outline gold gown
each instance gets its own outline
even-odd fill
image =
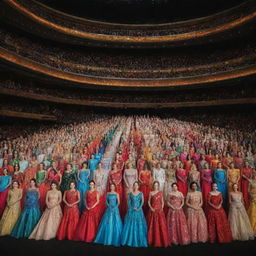
[[[20,199],[22,196],[22,191],[21,189],[13,190],[15,189],[10,189],[8,192],[7,201],[7,205],[2,216],[0,223],[0,236],[10,235],[8,234],[10,234],[20,215],[21,211],[21,206]]]
[[[255,182],[251,184],[250,194],[251,198],[250,205],[248,211],[249,218],[254,232],[254,236],[256,236],[256,182]]]
[[[241,177],[240,170],[238,169],[228,169],[227,173],[228,179],[228,192],[232,192],[233,190],[233,184],[235,184],[235,182],[238,186],[239,191],[240,189],[240,183]]]

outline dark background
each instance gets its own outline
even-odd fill
[[[154,23],[169,22],[185,20],[209,15],[226,9],[246,1],[244,0],[71,0],[36,0],[54,8],[73,15],[88,18],[99,20],[124,23]]]

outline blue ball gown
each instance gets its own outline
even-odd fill
[[[106,200],[107,208],[102,219],[99,227],[98,230],[96,238],[94,242],[106,245],[109,245],[120,246],[121,242],[122,226],[122,222],[119,211],[118,205],[117,194],[112,194],[108,193],[107,196]]]
[[[27,190],[24,208],[13,230],[12,231],[11,236],[15,237],[16,238],[29,237],[40,218],[41,214],[39,207],[39,202],[38,197],[39,199],[39,193],[37,189],[29,189],[31,190]]]
[[[79,178],[77,177],[78,182],[77,187],[77,189],[80,193],[80,199],[81,197],[79,204],[79,209],[81,213],[82,213],[85,208],[85,194],[86,192],[89,188],[89,183],[90,175],[88,178],[89,172],[89,170],[83,170],[79,172]]]
[[[91,159],[87,162],[89,163],[90,175],[90,180],[93,180],[94,176],[94,172],[97,168],[98,166],[98,160],[96,159]]]
[[[227,181],[226,172],[225,170],[215,170],[214,172],[213,179],[214,183],[216,183],[218,187],[218,191],[222,193],[223,201],[226,201],[228,190],[228,185]]]
[[[148,246],[147,237],[147,225],[144,214],[142,210],[143,203],[142,198],[142,192],[138,192],[140,193],[136,196],[131,193],[129,193],[128,198],[128,209],[124,222],[124,226],[122,234],[121,244],[133,247],[146,247]]]
[[[99,163],[102,157],[102,154],[100,153],[96,154],[94,154],[95,158]]]

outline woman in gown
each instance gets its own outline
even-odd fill
[[[193,162],[191,165],[191,168],[189,172],[188,173],[188,185],[190,189],[190,184],[194,182],[197,184],[197,188],[199,192],[201,190],[200,185],[200,173],[197,169],[196,165]]]
[[[26,190],[26,195],[24,208],[14,228],[11,233],[11,236],[18,238],[25,237],[29,237],[35,226],[39,220],[41,215],[39,207],[39,191],[37,187],[36,186],[36,181],[35,179],[31,179],[30,184],[30,188]]]
[[[19,166],[17,163],[14,167],[13,180],[18,181],[19,185],[19,189],[20,188],[23,190],[25,186],[22,184],[24,184],[23,180],[24,182],[24,176],[22,172],[20,171]]]
[[[159,190],[162,191],[164,190],[165,178],[165,170],[161,168],[161,166],[160,162],[157,162],[156,167],[157,168],[153,168],[153,172],[152,177],[153,175],[153,181],[158,181],[160,185]]]
[[[116,163],[114,163],[112,169],[109,173],[109,188],[111,184],[114,184],[115,186],[115,190],[117,194],[118,192],[119,198],[119,208],[121,208],[120,206],[122,202],[123,196],[122,176],[122,170],[118,168]]]
[[[100,219],[102,217],[106,207],[105,203],[106,199],[106,194],[104,190],[105,186],[104,185],[105,173],[103,169],[102,170],[102,166],[101,161],[98,165],[98,169],[94,171],[94,176],[95,188],[99,195],[99,203],[97,207],[98,210],[100,215]]]
[[[133,191],[128,194],[128,209],[127,213],[125,217],[123,230],[122,234],[121,243],[123,245],[134,247],[146,247],[148,246],[147,239],[147,225],[145,217],[143,213],[142,207],[144,202],[143,193],[139,191],[139,184],[136,180],[133,185]]]
[[[24,181],[25,189],[28,189],[30,186],[30,181],[31,179],[35,179],[36,177],[37,167],[33,167],[31,162],[30,161],[29,166],[28,168],[24,170],[23,175],[24,173]]]
[[[64,205],[65,203],[63,216],[57,233],[57,239],[60,240],[68,239],[69,240],[73,240],[74,236],[79,220],[79,210],[78,205],[81,199],[80,198],[80,193],[79,191],[75,189],[75,183],[73,180],[70,184],[70,189],[64,192],[63,199]]]
[[[183,208],[184,202],[184,197],[182,192],[178,191],[178,187],[177,183],[173,183],[172,186],[172,190],[169,195],[168,198],[167,204],[169,208],[167,216],[167,224],[169,240],[170,244],[181,245],[185,245],[190,243],[190,238],[188,230],[187,222],[182,206]]]
[[[148,229],[148,244],[157,247],[166,247],[170,245],[168,237],[168,234],[166,218],[163,209],[164,205],[164,201],[163,192],[159,190],[159,183],[160,182],[156,181],[153,184],[153,191],[149,193],[151,194],[149,195],[148,204],[150,209],[149,213],[147,217]]]
[[[9,169],[5,168],[3,170],[3,174],[4,175],[0,176],[0,217],[1,217],[3,213],[6,206],[6,204],[8,193],[9,187],[11,184],[11,180],[12,180],[10,175],[8,175],[8,170]]]
[[[144,197],[144,201],[143,210],[145,215],[147,215],[149,209],[148,206],[148,202],[149,196],[151,189],[151,171],[145,169],[145,164],[144,166],[140,172],[139,174],[139,178],[140,186],[139,188],[141,192],[142,192]]]
[[[77,188],[80,193],[80,198],[82,198],[83,199],[85,195],[87,190],[89,189],[89,185],[90,171],[87,167],[87,163],[85,162],[83,162],[81,170],[78,171],[77,176],[78,183],[77,184]],[[82,213],[85,208],[84,200],[80,200],[79,205],[80,213]]]
[[[176,171],[177,187],[178,185],[179,190],[183,195],[185,197],[187,193],[188,189],[188,183],[187,181],[188,175],[187,171],[182,167],[184,166],[181,162],[179,166],[179,167]]]
[[[138,173],[136,168],[135,170],[132,166],[132,164],[130,161],[128,164],[128,169],[126,169],[125,168],[123,177],[125,188],[125,193],[126,195],[132,191],[133,186],[134,182],[138,180]]]
[[[62,193],[70,188],[70,185],[71,181],[74,181],[76,177],[75,178],[75,173],[73,172],[71,164],[67,164],[66,169],[63,174],[60,186],[60,189]]]
[[[59,227],[62,216],[62,211],[60,205],[60,204],[62,200],[62,196],[61,192],[57,189],[57,183],[53,181],[51,185],[51,190],[48,191],[46,197],[46,206],[47,206],[43,214],[35,228],[29,237],[29,239],[42,240],[49,240],[55,238]]]
[[[122,202],[122,210],[121,215],[122,213],[122,218],[123,218],[127,210],[127,198],[129,193],[133,190],[133,186],[134,182],[138,180],[138,174],[137,169],[134,169],[131,162],[129,162],[127,168],[128,166],[128,168],[124,170],[123,178],[124,184],[124,194]]]
[[[233,161],[230,165],[230,167],[227,171],[228,185],[228,192],[232,192],[233,190],[233,184],[237,184],[238,186],[239,191],[240,189],[240,180],[241,178],[240,169],[235,169],[235,167]]]
[[[53,166],[49,168],[47,172],[46,183],[47,188],[50,189],[50,185],[52,181],[56,181],[58,184],[59,185],[61,184],[62,180],[62,175],[60,171],[61,170],[58,170],[55,162],[53,162],[52,165]]]
[[[8,192],[7,200],[7,204],[0,222],[0,236],[3,236],[11,234],[11,232],[19,217],[21,212],[22,189],[19,188],[19,184],[17,180],[12,182],[12,187]]]
[[[198,167],[199,165],[199,170],[206,169],[205,163],[206,164],[207,163],[208,164],[208,168],[209,168],[209,164],[208,163],[205,159],[205,155],[203,153],[200,158],[200,161]]]
[[[186,199],[187,211],[187,218],[188,230],[190,235],[190,239],[192,243],[205,242],[208,240],[208,236],[207,221],[204,212],[202,208],[203,203],[202,194],[200,191],[197,191],[197,187],[198,187],[196,182],[191,182],[190,187],[191,192],[188,192]]]
[[[116,185],[112,183],[110,186],[110,192],[107,193],[106,204],[107,204],[107,208],[102,219],[98,229],[98,232],[96,238],[94,242],[97,243],[107,245],[120,246],[121,242],[122,225],[122,221],[120,216],[119,209],[118,207],[120,202],[119,195],[115,190]]]
[[[93,242],[95,238],[97,233],[98,227],[100,220],[100,216],[98,208],[99,200],[99,194],[97,190],[95,188],[95,182],[91,180],[89,184],[90,188],[86,193],[85,198],[85,203],[86,207],[80,219],[74,236],[74,240],[77,241],[83,241],[88,243]]]
[[[245,165],[243,169],[241,171],[241,191],[243,195],[244,204],[246,209],[250,208],[249,207],[250,202],[249,193],[249,182],[252,177],[252,168],[250,168],[249,163],[246,161],[245,160]]]
[[[229,193],[229,213],[228,217],[232,233],[233,239],[236,240],[245,241],[247,240],[254,239],[254,233],[248,216],[243,203],[243,197],[242,193],[238,191],[238,185],[234,183],[233,187],[233,191]]]
[[[94,158],[96,157],[92,154],[91,157],[91,158],[88,162],[89,167],[90,171],[90,180],[93,180],[94,176],[94,172],[97,168],[98,164],[98,160]]]
[[[44,165],[45,164],[41,163],[39,164],[39,168],[36,174],[36,179],[38,187],[40,193],[40,197],[39,201],[40,205],[40,210],[43,211],[44,211],[46,203],[46,195],[48,190],[48,186],[46,184],[46,179],[47,173],[45,169],[44,171]]]
[[[212,181],[213,183],[212,177],[213,173],[211,169],[209,169],[209,164],[207,163],[205,163],[204,167],[201,171],[201,187],[203,199],[203,202],[207,202],[207,200],[209,192],[211,192],[212,188]],[[204,205],[204,206],[205,207],[207,204]]]
[[[217,166],[217,168],[214,172],[213,178],[213,182],[217,184],[218,191],[221,192],[224,202],[225,204],[227,196],[228,188],[227,179],[226,175],[226,171],[223,169],[222,168],[222,164],[219,162]]]
[[[174,167],[174,164],[172,162],[168,162],[166,171],[165,172],[166,179],[165,183],[164,192],[164,199],[167,200],[169,194],[172,190],[172,186],[170,186],[174,183],[176,183],[176,171]]]
[[[249,189],[250,199],[250,205],[248,210],[248,214],[250,221],[252,227],[254,232],[254,236],[256,236],[256,173],[254,172],[252,176],[252,181],[251,179]]]
[[[229,223],[227,217],[227,216],[222,206],[223,201],[222,197],[222,193],[218,191],[218,185],[214,182],[212,185],[212,190],[208,195],[208,197],[207,204],[208,202],[207,211],[208,229],[210,242],[213,243],[217,240],[220,243],[227,243],[232,241],[232,235]]]

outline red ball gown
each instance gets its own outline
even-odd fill
[[[170,245],[168,237],[168,233],[167,226],[166,218],[164,212],[162,208],[163,193],[164,192],[160,191],[155,194],[151,196],[151,202],[150,202],[152,207],[155,211],[150,210],[148,216],[147,220],[148,224],[148,241],[149,245],[152,245],[156,247],[166,247]]]
[[[209,192],[211,192],[212,188],[212,186],[213,178],[212,180],[213,173],[211,169],[202,169],[201,172],[201,187],[203,200],[205,209],[207,204],[206,204]]]
[[[71,240],[73,239],[76,228],[79,221],[79,211],[78,204],[75,205],[71,207],[65,205],[64,210],[63,216],[57,233],[57,239],[62,240],[66,239]],[[79,192],[78,190],[74,191],[67,190],[66,192],[65,190],[65,197],[68,204],[72,204],[78,201]]]
[[[181,192],[179,196],[175,195],[170,195],[169,200],[169,204],[176,208],[175,210],[170,207],[168,211],[167,217],[167,221],[168,233],[170,243],[172,243],[176,245],[181,244],[181,245],[185,245],[190,243],[190,235],[189,235],[187,222],[183,209],[176,209],[180,207],[182,203],[183,197],[182,193]]]
[[[242,176],[241,183],[241,191],[243,195],[244,204],[246,209],[248,209],[250,204],[249,189],[249,183],[247,179],[246,179]],[[243,175],[249,179],[251,179],[252,175],[252,169],[250,168],[243,168],[242,170],[242,174]]]
[[[176,173],[176,177],[179,191],[182,192],[183,196],[186,197],[188,189],[188,181],[187,183],[188,174],[186,170],[184,169],[177,169]]]
[[[148,171],[141,171],[139,175],[140,181],[142,182],[140,186],[140,190],[143,194],[144,198],[143,210],[145,215],[147,215],[149,208],[148,204],[149,194],[151,190],[151,171],[147,170]]]
[[[112,170],[109,174],[109,185],[111,184],[115,184],[116,188],[116,192],[119,194],[120,204],[121,205],[123,198],[123,190],[122,179],[123,175],[122,174],[122,170],[120,169],[116,169],[118,170]],[[120,205],[119,208],[121,208]]]
[[[99,225],[100,219],[100,215],[98,207],[97,206],[89,210],[86,208],[83,213],[78,224],[74,238],[75,241],[93,242],[97,234],[97,230]],[[86,192],[86,203],[87,207],[91,207],[95,204],[97,200],[97,196],[98,192],[95,190],[91,192],[90,190]]]
[[[217,240],[221,243],[227,243],[232,241],[232,235],[229,223],[227,217],[227,216],[222,206],[221,207],[220,209],[216,209],[212,207],[209,203],[210,203],[215,206],[217,206],[221,203],[222,199],[222,194],[220,193],[217,195],[212,195],[210,192],[208,195],[207,217],[208,223],[209,238],[211,243],[213,243]]]

